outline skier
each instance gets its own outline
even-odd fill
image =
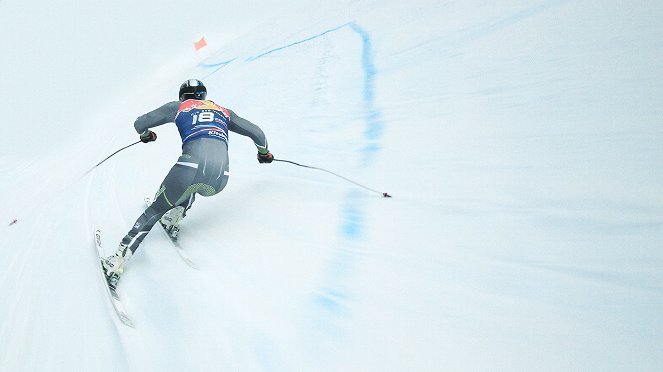
[[[149,129],[172,121],[177,125],[182,141],[182,154],[165,178],[156,195],[153,202],[139,217],[133,227],[121,241],[115,254],[104,259],[102,265],[109,282],[113,287],[117,284],[126,264],[155,223],[160,222],[173,238],[177,237],[179,224],[191,207],[197,193],[206,197],[219,193],[227,185],[229,174],[228,143],[228,130],[251,138],[258,150],[258,163],[271,163],[274,158],[268,149],[265,135],[258,126],[210,100],[206,100],[207,90],[201,80],[189,79],[182,84],[179,91],[179,101],[170,102],[136,119],[134,126],[143,143],[155,141],[158,136]]]

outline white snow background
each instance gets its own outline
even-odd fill
[[[61,1],[57,2],[2,0],[0,4],[0,123],[3,135],[0,163],[0,371],[377,371],[532,370],[661,371],[663,362],[663,1],[497,1],[384,0],[256,2]],[[139,248],[121,280],[120,293],[137,327],[121,325],[112,310],[100,278],[92,238],[94,229],[103,229],[105,248],[110,255],[143,209],[143,197],[153,195],[180,152],[180,138],[173,123],[156,128],[158,141],[129,147],[86,175],[88,169],[116,150],[138,139],[132,124],[136,117],[176,98],[179,84],[189,77],[205,81],[211,99],[263,127],[275,157],[325,168],[394,196],[389,200],[325,173],[282,163],[258,164],[251,140],[230,133],[231,176],[226,190],[212,198],[199,197],[183,223],[180,241],[201,269],[186,266],[156,228]],[[195,56],[191,40],[205,34],[212,53],[202,61]]]

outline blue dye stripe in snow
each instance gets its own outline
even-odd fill
[[[352,277],[358,263],[358,257],[354,254],[343,249],[334,249],[333,255],[320,284],[320,290],[313,300],[318,309],[314,315],[315,323],[326,327],[319,329],[326,332],[329,336],[342,337],[344,331],[342,326],[333,320],[349,316],[344,305],[346,301],[350,300],[352,291]],[[377,72],[374,62],[372,44],[369,33],[353,22],[348,24],[353,31],[358,34],[362,42],[362,52],[361,59],[363,74],[362,93],[366,127],[364,132],[363,167],[369,162],[380,149],[379,139],[382,135],[383,129],[380,113],[375,104],[375,79]],[[361,193],[354,188],[346,196],[341,214],[342,222],[340,233],[344,241],[343,247],[353,246],[358,242],[365,238],[364,230],[365,226],[365,212],[363,207]],[[324,355],[334,351],[330,350],[319,350]]]
[[[361,60],[363,73],[362,92],[366,126],[364,133],[365,146],[361,149],[364,156],[362,164],[365,166],[381,148],[379,141],[384,129],[380,113],[375,104],[375,79],[377,72],[374,62],[372,41],[368,32],[353,21],[327,30],[315,35],[267,51],[252,57],[247,58],[245,62],[251,62],[273,53],[311,41],[349,26],[362,40],[362,51]],[[345,238],[352,240],[362,239],[363,211],[357,206],[344,209],[343,216],[345,223],[342,228],[342,233]],[[201,67],[218,67],[206,76],[207,78],[235,59],[213,64],[202,64]],[[358,198],[352,194],[348,197],[351,202],[356,202]]]
[[[365,146],[361,149],[364,156],[362,164],[366,165],[381,148],[379,141],[382,135],[384,128],[380,113],[375,104],[375,79],[377,72],[374,62],[372,41],[368,32],[353,21],[327,30],[316,35],[275,48],[246,59],[247,62],[254,61],[270,54],[284,50],[288,48],[314,40],[345,27],[350,27],[362,40],[362,52],[361,59],[363,74],[362,91],[363,103],[365,114],[366,128],[364,132]],[[356,240],[362,239],[363,211],[357,206],[344,208],[343,215],[344,224],[341,231],[345,239]],[[357,202],[357,197],[349,195],[350,202]]]
[[[372,41],[368,32],[354,22],[350,22],[324,31],[320,33],[267,51],[246,59],[245,62],[251,62],[271,54],[277,52],[311,41],[349,26],[354,32],[358,34],[362,41],[362,54],[361,58],[364,75],[362,90],[363,103],[365,114],[366,127],[364,133],[365,144],[361,151],[363,155],[362,165],[365,166],[373,159],[375,155],[381,148],[379,140],[384,130],[384,126],[382,121],[380,112],[375,105],[375,78],[377,71],[373,59]],[[203,79],[208,77],[236,59],[235,58],[228,61],[212,64],[201,64],[201,66],[210,68],[215,67],[217,68],[203,77]]]
[[[473,41],[495,33],[539,14],[553,7],[566,4],[570,0],[547,0],[520,10],[510,15],[492,22],[484,23],[466,29],[457,37],[456,41],[465,44],[469,41]]]
[[[236,59],[237,58],[234,58],[227,61],[217,62],[219,63],[209,63],[211,64],[205,63],[201,63],[200,66],[205,67],[215,67],[224,66],[230,63]]]
[[[343,215],[344,223],[342,227],[342,233],[347,239],[358,240],[362,238],[364,218],[364,216],[358,204],[358,198],[352,194],[347,197],[352,203],[343,208]]]
[[[222,68],[229,64],[237,58],[233,58],[233,59],[226,61],[215,63],[210,64],[202,63],[199,65],[202,67],[211,68],[215,68],[214,70],[202,77],[201,76],[201,80],[203,80],[220,70]]]
[[[381,115],[375,104],[375,77],[377,73],[373,59],[372,43],[369,34],[355,22],[349,24],[353,31],[355,31],[362,38],[362,65],[364,73],[363,90],[363,100],[367,126],[364,135],[366,143],[362,151],[364,155],[364,165],[373,158],[380,148],[379,140],[383,132],[384,125],[381,120]]]
[[[373,54],[371,38],[368,32],[354,22],[350,22],[327,30],[313,36],[272,49],[252,57],[247,58],[245,62],[251,62],[268,55],[301,44],[308,42],[349,26],[354,32],[358,34],[362,41],[362,67],[364,74],[362,90],[363,102],[365,112],[366,124],[364,135],[366,142],[362,150],[364,157],[363,165],[366,165],[380,149],[380,145],[378,141],[382,134],[384,128],[379,110],[375,107],[375,77],[377,72],[373,60]],[[202,78],[207,78],[236,59],[236,58],[227,61],[211,64],[201,64],[202,67],[213,68],[217,68]]]
[[[346,24],[327,30],[319,34],[306,38],[302,40],[298,41],[267,51],[256,56],[247,58],[246,61],[248,62],[253,61],[260,58],[275,52],[300,44],[310,41],[323,36],[327,34],[338,30],[348,25]]]

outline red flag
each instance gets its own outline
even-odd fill
[[[208,45],[207,44],[206,41],[204,37],[200,37],[202,38],[198,41],[194,42],[194,47],[197,52],[199,50]]]

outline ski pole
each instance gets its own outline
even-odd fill
[[[380,194],[387,199],[392,197],[386,192],[381,192],[363,185],[345,177],[328,170],[322,168],[306,165],[300,164],[289,160],[285,160],[279,159],[274,158],[273,161],[280,162],[289,163],[301,167],[318,170],[328,173],[352,183],[369,191]]]
[[[127,148],[137,144],[141,142],[140,140],[136,142],[135,142],[120,149],[116,151],[107,157],[103,160],[96,164],[96,165],[86,172],[86,174],[103,163],[107,160],[121,151]]]

